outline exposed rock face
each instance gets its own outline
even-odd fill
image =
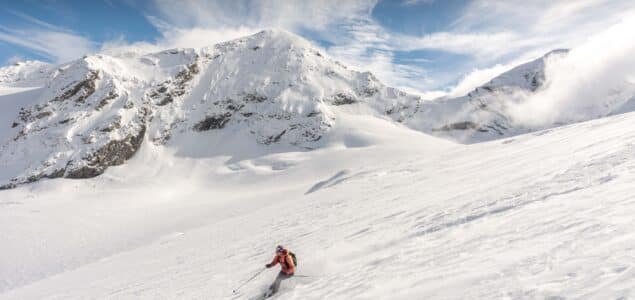
[[[195,62],[188,65],[180,72],[173,77],[168,79],[157,86],[154,91],[150,93],[149,97],[153,100],[156,105],[163,106],[173,102],[176,99],[186,94],[188,87],[188,83],[193,79],[195,75],[199,73],[198,65]]]
[[[63,101],[70,100],[74,98],[74,101],[78,103],[82,103],[95,92],[96,87],[95,83],[99,76],[97,71],[89,71],[85,79],[73,84],[71,87],[65,89],[62,94],[54,98],[52,101]]]
[[[130,135],[121,140],[113,140],[101,147],[96,152],[90,154],[81,162],[81,166],[73,168],[73,162],[71,162],[63,174],[67,178],[87,178],[94,177],[103,173],[107,167],[112,166],[120,165],[133,156],[140,148],[145,135],[145,126],[142,125],[138,132]]]
[[[227,114],[216,116],[210,116],[201,121],[194,126],[194,130],[199,131],[207,131],[213,129],[222,129],[225,125],[228,121],[229,122],[232,115],[228,113],[225,113]]]
[[[481,128],[480,129],[480,125],[472,122],[466,121],[467,122],[462,122],[449,124],[437,129],[433,129],[433,131],[441,131],[460,130],[465,130],[469,129],[480,130],[486,130]]]
[[[95,109],[99,111],[100,110],[110,103],[110,101],[119,97],[121,95],[119,95],[114,91],[110,91],[104,98],[100,100],[98,104],[96,105]]]
[[[333,96],[333,100],[332,101],[333,105],[342,105],[353,104],[357,102],[357,101],[353,96],[343,93],[338,93]]]

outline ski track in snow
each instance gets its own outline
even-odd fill
[[[512,142],[499,141],[470,145],[449,145],[432,138],[407,150],[384,143],[364,148],[331,149],[236,162],[244,166],[259,166],[269,170],[243,168],[223,174],[209,174],[206,180],[188,182],[217,162],[190,162],[182,169],[176,167],[182,160],[164,162],[172,167],[142,166],[152,159],[151,150],[134,159],[130,165],[107,171],[105,177],[88,180],[80,184],[67,180],[47,181],[1,193],[0,218],[2,244],[13,243],[13,251],[40,252],[39,238],[64,240],[48,245],[49,254],[31,257],[38,268],[12,260],[2,259],[3,270],[25,271],[22,281],[6,281],[17,274],[3,271],[2,299],[256,299],[272,281],[277,271],[269,270],[234,295],[231,291],[270,261],[276,244],[286,244],[299,258],[298,274],[309,276],[285,281],[278,299],[626,299],[635,296],[635,250],[633,180],[635,149],[634,114],[628,114],[559,128],[546,132],[515,137]],[[48,222],[28,216],[53,214],[61,195],[48,195],[47,204],[36,199],[59,190],[51,185],[64,185],[87,196],[97,192],[91,185],[127,187],[99,201],[120,197],[130,190],[139,196],[158,186],[149,182],[124,183],[127,170],[152,174],[156,183],[165,182],[188,189],[172,195],[175,199],[111,201],[116,208],[108,218],[94,218],[93,223],[119,221],[118,213],[145,209],[144,220],[120,219],[129,234],[123,237],[98,233],[99,241],[87,239],[91,229],[62,226],[64,233],[48,228]],[[64,199],[69,208],[76,206],[78,218],[90,228],[90,208],[106,214],[109,210],[85,204],[86,199]],[[222,185],[229,191],[241,190],[241,197],[219,202],[208,199],[226,195],[213,189]],[[194,167],[186,180],[165,175],[185,170]],[[85,248],[86,253],[61,251],[65,246]],[[149,231],[152,238],[137,240]],[[287,166],[275,172],[276,165]],[[22,239],[10,238],[23,233]]]

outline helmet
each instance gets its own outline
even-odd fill
[[[283,252],[284,251],[284,247],[282,245],[278,245],[276,248],[276,252],[279,253]]]

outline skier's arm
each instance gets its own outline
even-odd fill
[[[273,261],[272,259],[271,263],[267,264],[266,267],[269,268],[270,268],[276,265],[278,262],[277,256],[274,256]]]

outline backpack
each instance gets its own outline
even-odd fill
[[[289,255],[290,255],[293,261],[295,267],[296,266],[297,268],[297,260],[296,255],[292,252],[289,251]]]

